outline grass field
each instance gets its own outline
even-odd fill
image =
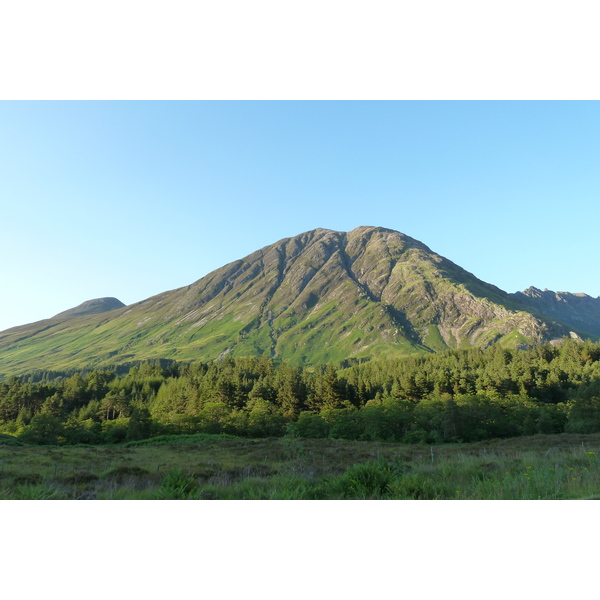
[[[118,446],[40,446],[0,445],[0,499],[359,499],[600,499],[600,434],[580,435],[540,435],[472,444],[431,446],[333,440],[308,440],[291,437],[258,439],[248,439],[201,434],[190,436],[166,437]]]

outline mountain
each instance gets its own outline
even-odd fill
[[[56,318],[0,332],[0,375],[38,369],[61,369],[86,366],[98,366],[152,358],[195,359],[207,360],[230,355],[262,355],[289,360],[293,364],[316,364],[346,359],[438,351],[453,347],[487,346],[495,342],[511,347],[569,336],[569,327],[536,313],[500,289],[482,281],[450,261],[431,251],[426,245],[399,232],[379,227],[360,227],[349,232],[318,229],[285,239],[217,269],[191,285],[157,295],[139,303],[97,314],[73,315],[73,309]]]
[[[76,307],[60,313],[54,316],[53,319],[58,319],[102,313],[117,309],[125,306],[126,305],[114,297],[105,297],[86,301]]]
[[[566,324],[573,328],[579,329],[600,337],[600,298],[594,298],[588,295],[581,293],[555,292],[547,289],[543,291],[531,286],[527,290],[508,295],[514,300],[528,307]]]

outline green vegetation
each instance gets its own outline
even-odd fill
[[[536,436],[461,445],[437,445],[431,446],[333,440],[305,440],[290,436],[278,439],[246,439],[208,435],[175,439],[170,443],[109,446],[47,447],[0,447],[0,499],[176,499],[180,500],[293,499],[404,499],[408,500],[469,499],[600,499],[600,435],[561,434]]]
[[[562,344],[541,346],[525,350],[508,350],[496,345],[487,349],[449,350],[441,354],[372,361],[344,361],[339,367],[303,368],[265,358],[226,358],[208,363],[178,363],[171,361],[155,361],[117,370],[96,370],[75,373],[35,372],[0,384],[0,443],[44,445],[117,444],[174,435],[223,434],[252,438],[294,435],[298,437],[414,443],[459,443],[546,433],[591,433],[600,431],[600,344],[566,339]]]
[[[568,303],[591,305],[586,298],[562,295],[560,308],[545,292],[529,291],[526,302],[483,282],[411,238],[384,228],[362,227],[348,233],[317,230],[286,239],[220,268],[193,284],[123,308],[116,299],[98,299],[44,321],[0,332],[0,453],[2,457],[1,497],[40,498],[89,497],[204,498],[328,498],[580,497],[596,493],[595,450],[585,451],[586,466],[578,465],[577,448],[561,449],[552,466],[544,456],[497,453],[487,460],[467,450],[485,442],[496,448],[505,440],[545,436],[593,435],[600,431],[600,345],[547,318],[539,302],[551,304],[569,322]],[[422,444],[431,449],[430,463],[423,456]]]

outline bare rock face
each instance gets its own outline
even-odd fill
[[[102,313],[124,307],[125,305],[115,297],[106,297],[86,301],[76,307],[62,312],[51,318],[56,319],[61,319],[80,316],[96,314]]]

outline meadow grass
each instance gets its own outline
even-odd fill
[[[432,446],[322,439],[278,438],[250,439],[203,434],[159,439],[153,443],[106,446],[0,446],[0,499],[38,500],[55,499],[192,499],[215,500],[242,499],[264,500],[271,499],[415,499],[419,500],[514,499],[600,499],[600,434],[580,435],[541,435],[469,444]]]

